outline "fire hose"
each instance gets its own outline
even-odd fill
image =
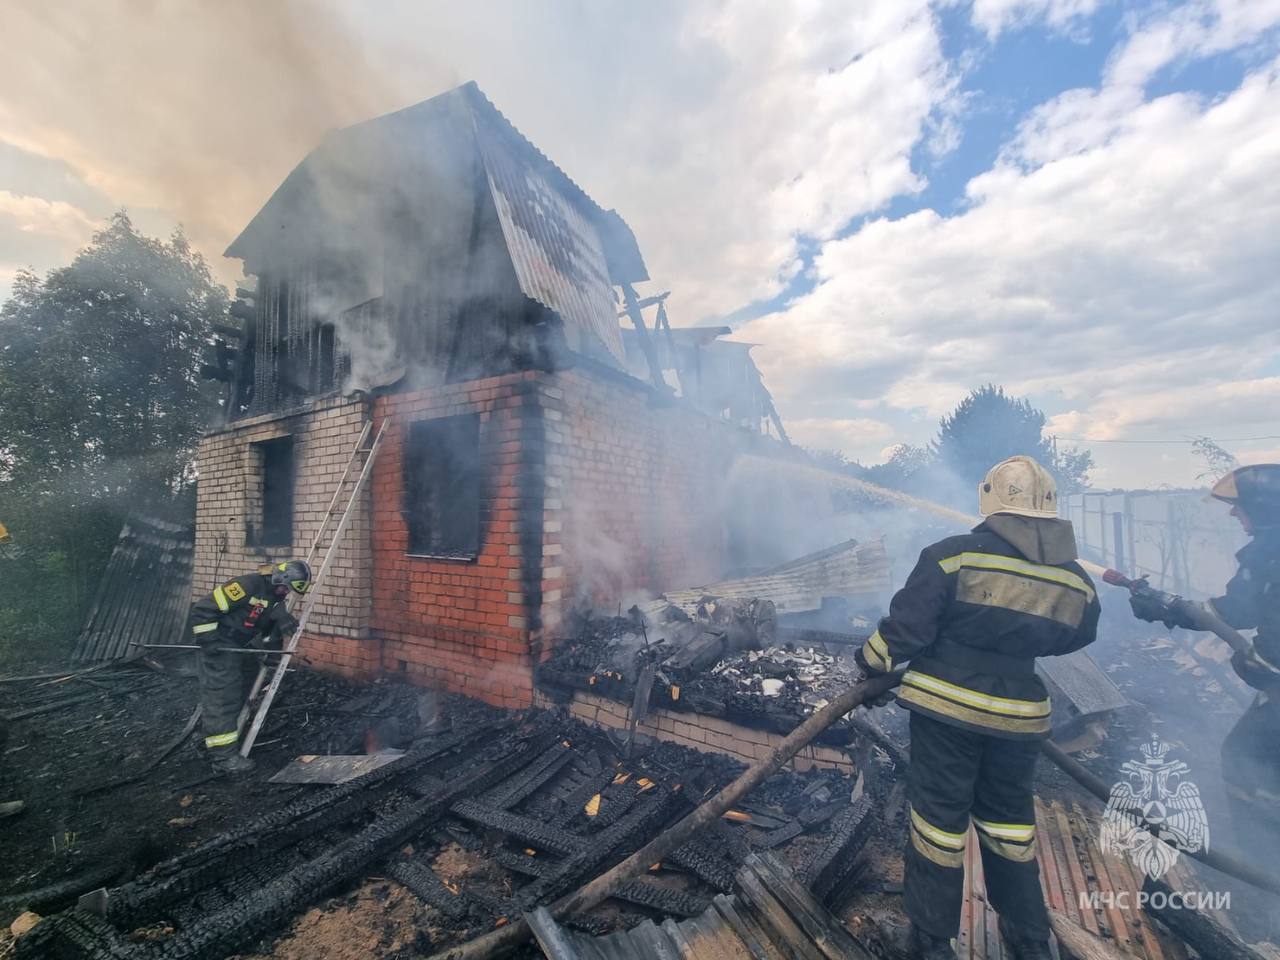
[[[802,723],[777,746],[768,757],[750,766],[742,775],[629,857],[581,888],[555,902],[549,909],[555,919],[583,912],[603,902],[624,883],[639,876],[732,808],[739,800],[771,776],[815,738],[855,708],[877,700],[900,682],[901,674],[893,673],[863,680],[849,688]],[[482,960],[499,955],[527,940],[531,932],[527,920],[520,919],[471,941],[433,955],[429,960]],[[1269,892],[1280,893],[1280,879],[1253,867],[1235,854],[1218,850],[1199,850],[1187,854],[1221,872]],[[1049,740],[1042,743],[1044,753],[1069,776],[1104,802],[1110,797],[1106,783]],[[1161,836],[1156,825],[1137,814],[1129,814],[1156,837],[1172,845],[1172,841]]]
[[[581,888],[553,903],[549,912],[556,919],[588,910],[605,900],[624,883],[639,876],[733,807],[740,799],[773,774],[815,738],[856,707],[876,700],[900,682],[900,674],[890,674],[862,680],[813,714],[782,741],[768,757],[750,766],[741,776],[623,861]],[[520,919],[471,941],[434,954],[429,960],[485,960],[510,950],[526,940],[531,932],[528,921]],[[1268,891],[1280,894],[1280,879],[1255,868],[1229,852],[1201,850],[1188,855],[1224,873]],[[1099,778],[1047,739],[1042,745],[1045,753],[1058,767],[1105,803],[1109,798],[1109,787]],[[964,513],[851,478],[837,477],[866,491],[970,525],[978,520]],[[1205,614],[1196,621],[1237,649],[1240,642],[1250,649],[1249,642],[1214,615],[1210,609],[1194,605]],[[1116,585],[1128,585],[1116,581],[1124,577],[1099,565],[1081,559],[1086,571]],[[1131,815],[1166,844],[1173,842],[1161,836],[1156,825],[1137,815]]]
[[[1280,879],[1253,866],[1231,852],[1201,850],[1187,854],[1223,873],[1273,893],[1280,893]],[[1218,616],[1209,605],[1182,601],[1179,608],[1198,630],[1215,634],[1235,651],[1248,656],[1253,652],[1253,644]],[[970,525],[978,523],[978,518],[947,507],[851,478],[839,477],[857,486],[862,491],[905,506],[926,511],[947,519]],[[1046,740],[1043,744],[1044,753],[1066,774],[1105,803],[1109,800],[1110,790],[1104,782],[1055,744]],[[1135,594],[1146,592],[1166,607],[1178,602],[1180,598],[1154,591],[1142,580],[1133,580],[1116,571],[1080,558],[1079,564],[1090,574],[1111,585],[1124,588]],[[1155,835],[1164,840],[1149,822],[1143,819],[1142,825]]]
[[[624,883],[645,873],[652,864],[663,859],[701,830],[715,822],[744,796],[770,777],[819,735],[852,710],[881,697],[900,682],[900,675],[889,674],[866,679],[850,687],[821,709],[816,711],[794,730],[765,758],[754,763],[735,780],[633,854],[581,888],[555,902],[549,909],[553,917],[558,918],[588,910],[605,900]],[[526,920],[520,919],[471,941],[435,954],[430,960],[480,960],[498,955],[518,945],[528,938],[531,931]]]

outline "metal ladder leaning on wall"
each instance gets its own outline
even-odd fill
[[[391,418],[385,417],[370,447],[363,447],[372,429],[372,422],[366,424],[351,453],[306,558],[308,565],[312,563],[339,503],[345,484],[363,453],[365,459],[317,572],[309,589],[302,599],[302,609],[296,628],[282,653],[246,736],[241,740],[240,755],[247,757],[252,749],[306,626],[331,562],[336,554],[360,494],[370,475]],[[254,699],[266,678],[267,668],[264,664],[260,669],[240,716],[237,729],[242,731]]]

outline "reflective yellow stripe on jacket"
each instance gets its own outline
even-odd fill
[[[873,668],[885,672],[893,671],[893,662],[889,650],[885,641],[877,629],[863,645],[862,652],[867,663]]]
[[[223,588],[220,586],[213,590],[212,596],[219,610],[223,612],[228,612],[230,608],[230,604]]]
[[[948,574],[955,573],[962,568],[987,569],[1028,576],[1061,584],[1079,591],[1085,595],[1087,601],[1093,601],[1095,591],[1084,579],[1072,572],[1056,566],[1041,564],[1019,558],[976,552],[965,552],[938,561],[941,568]]]
[[[1036,735],[1050,732],[1050,700],[1030,701],[997,697],[953,684],[916,670],[908,670],[904,675],[899,697],[900,703],[916,705],[929,712],[954,719],[970,725],[1017,734]]]
[[[192,626],[192,633],[198,635],[210,632],[218,630],[218,624],[216,623],[198,623]]]

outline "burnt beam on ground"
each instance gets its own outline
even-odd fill
[[[339,824],[364,815],[375,801],[393,786],[397,779],[495,730],[481,727],[449,738],[418,755],[411,755],[354,780],[302,798],[248,824],[244,828],[220,836],[198,848],[157,866],[150,876],[126,884],[111,893],[107,909],[108,919],[121,926],[135,926],[168,904],[191,895],[267,855]]]
[[[698,836],[675,850],[666,858],[669,863],[696,876],[703,881],[723,893],[733,892],[734,884],[734,865],[704,836]]]
[[[562,855],[569,855],[580,851],[586,842],[584,838],[550,827],[535,819],[518,815],[471,800],[462,800],[452,806],[451,812],[454,816],[521,841],[534,848]]]
[[[387,865],[387,874],[402,884],[426,903],[435,908],[451,919],[460,921],[468,913],[468,901],[461,891],[449,888],[425,862],[398,856]]]
[[[481,800],[485,805],[504,810],[513,808],[556,776],[574,755],[569,741],[557,741],[532,763],[522,774],[513,777],[487,792]]]
[[[864,796],[836,816],[826,843],[815,850],[801,873],[800,879],[820,901],[826,902],[834,894],[841,893],[843,885],[857,872],[856,858],[869,837],[876,819],[872,816],[873,802],[869,796]]]
[[[648,908],[664,915],[684,917],[694,917],[706,910],[710,903],[709,899],[681,891],[671,889],[646,880],[636,880],[624,884],[611,894],[612,898]]]
[[[589,843],[579,852],[565,860],[557,872],[530,885],[520,892],[521,902],[529,906],[547,902],[579,885],[604,863],[616,858],[619,853],[629,853],[666,822],[678,810],[677,794],[660,785],[646,793],[634,809],[612,826],[589,838]]]

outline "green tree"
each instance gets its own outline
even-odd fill
[[[1027,400],[1008,396],[1002,387],[989,384],[971,391],[952,413],[941,418],[938,435],[932,446],[938,465],[952,476],[958,496],[975,489],[992,465],[1011,456],[1022,454],[1034,457],[1054,474],[1062,496],[1087,487],[1087,474],[1092,465],[1091,453],[1073,448],[1056,456],[1052,441],[1044,436],[1045,415]]]
[[[1197,479],[1214,483],[1239,466],[1238,459],[1207,436],[1202,436],[1193,440],[1191,445],[1192,453],[1203,461],[1206,469],[1197,475]]]
[[[6,590],[0,594],[0,643],[17,640],[27,650],[69,641],[83,615],[125,512],[133,510],[173,514],[176,499],[189,498],[195,444],[217,406],[216,390],[198,376],[204,349],[211,341],[211,324],[225,320],[228,292],[213,281],[207,264],[178,230],[168,241],[145,237],[121,211],[67,267],[53,270],[43,279],[27,271],[18,275],[11,298],[0,308],[0,515],[22,548],[20,561],[5,561]]]
[[[883,463],[863,468],[862,477],[872,483],[909,493],[925,495],[929,484],[930,474],[935,465],[935,457],[928,447],[902,443],[894,446],[889,458]]]

